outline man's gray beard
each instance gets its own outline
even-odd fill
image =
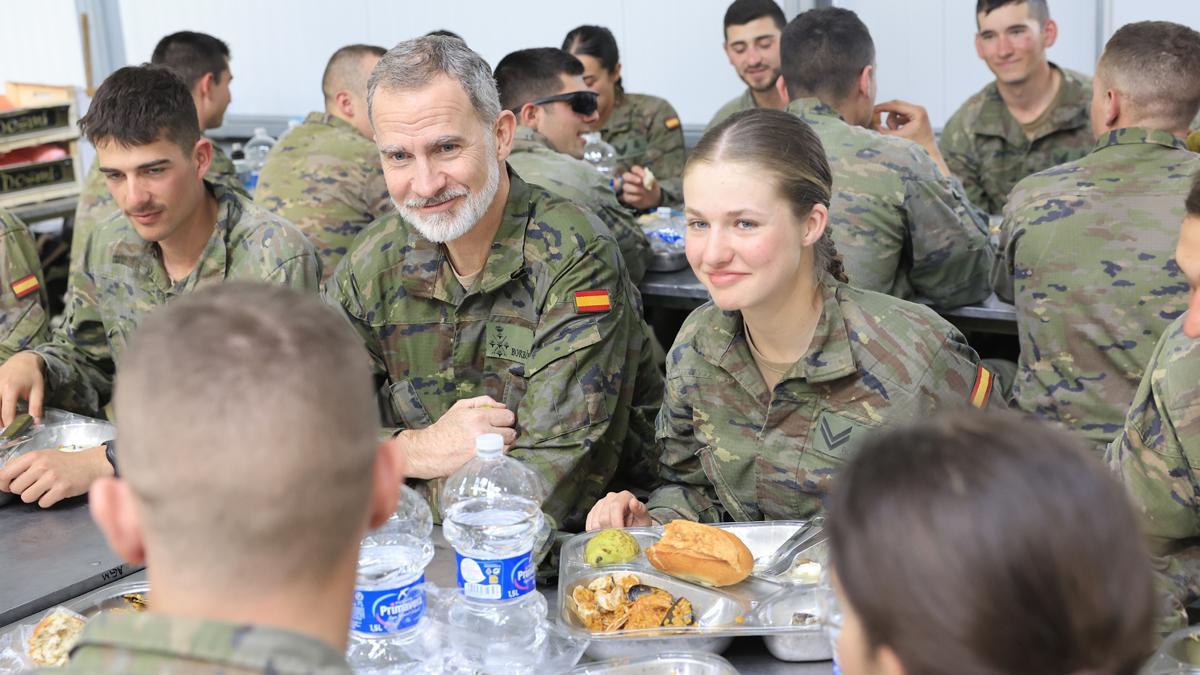
[[[455,240],[470,231],[481,218],[490,206],[498,190],[500,174],[500,168],[498,162],[489,162],[487,181],[482,189],[474,193],[464,188],[448,190],[430,199],[411,199],[402,204],[393,199],[393,203],[404,219],[415,227],[422,236],[431,242],[442,243]],[[457,210],[433,214],[426,216],[420,214],[419,209],[429,203],[440,203],[448,198],[466,196],[465,200]],[[489,153],[489,158],[495,153]]]

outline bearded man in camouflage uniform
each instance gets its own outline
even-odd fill
[[[1169,22],[1142,22],[1124,26],[1111,37],[1099,62],[1093,86],[1092,125],[1098,139],[1094,150],[1085,158],[1038,173],[1020,182],[1011,194],[1002,225],[1001,252],[993,277],[998,296],[1015,303],[1021,352],[1012,394],[1018,408],[1073,430],[1098,446],[1107,445],[1121,430],[1124,416],[1161,333],[1185,310],[1187,285],[1173,258],[1177,228],[1192,176],[1200,167],[1200,158],[1184,149],[1182,138],[1200,103],[1200,32]]]
[[[325,278],[331,275],[359,231],[372,221],[394,209],[387,190],[377,149],[373,141],[366,101],[367,83],[372,69],[386,49],[367,45],[350,45],[336,51],[327,64],[322,82],[325,104],[325,113],[313,112],[297,127],[288,131],[269,152],[260,173],[254,196],[256,202],[300,228],[321,256]]]

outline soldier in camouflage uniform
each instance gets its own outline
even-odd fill
[[[583,66],[575,57],[561,50],[549,48],[525,49],[508,55],[496,67],[495,74],[502,107],[515,113],[518,123],[508,162],[524,180],[583,207],[604,222],[618,242],[629,276],[635,285],[641,282],[651,255],[649,242],[631,212],[622,206],[605,178],[589,164],[581,159],[582,149],[577,140],[579,133],[595,120],[596,111],[586,114],[564,110],[552,114],[541,107],[547,105],[570,106],[564,101],[535,105],[530,101],[587,90],[582,80]],[[557,147],[552,138],[567,147]]]
[[[830,168],[818,137],[809,126],[784,112],[755,110],[738,113],[708,132],[692,153],[685,176],[688,260],[714,300],[694,311],[684,323],[669,354],[665,400],[657,420],[657,457],[664,484],[642,505],[628,493],[610,494],[588,515],[588,529],[684,519],[711,522],[805,518],[818,512],[837,472],[875,428],[926,417],[940,409],[989,405],[995,382],[961,334],[929,308],[847,285],[827,226],[833,228]]]
[[[923,109],[908,104],[903,110],[921,112],[923,125],[914,121],[898,133],[913,133],[912,127],[922,126],[924,147],[906,138],[865,129],[874,110],[873,87],[864,92],[857,84],[838,81],[843,70],[824,70],[822,66],[853,58],[863,61],[861,73],[872,67],[874,50],[869,31],[850,10],[829,8],[807,11],[789,23],[783,32],[781,54],[784,81],[793,100],[787,110],[809,123],[821,139],[833,171],[835,188],[831,212],[833,236],[844,256],[851,285],[907,299],[920,295],[940,307],[955,307],[981,301],[990,294],[989,275],[995,255],[988,241],[986,216],[970,204],[957,180],[940,169],[928,152],[939,158]],[[855,39],[852,52],[829,39],[830,29]]]
[[[97,147],[122,212],[96,226],[85,242],[82,266],[72,279],[61,326],[54,330],[49,341],[9,358],[0,368],[0,414],[7,425],[14,416],[17,399],[28,400],[31,415],[41,418],[43,396],[69,410],[97,416],[111,395],[113,376],[132,332],[148,313],[180,296],[229,279],[261,280],[318,292],[321,265],[311,245],[295,227],[237,193],[198,177],[208,159],[209,142],[200,136],[191,97],[177,76],[157,66],[125,67],[113,73],[101,86],[80,126]],[[63,483],[31,482],[39,471],[53,470],[33,452],[22,457],[32,469],[12,486],[28,502],[37,501],[44,507],[87,490],[88,479],[112,470],[101,447],[72,454],[43,450],[57,461],[86,463],[89,470],[61,476]]]
[[[180,76],[191,90],[201,129],[208,130],[220,127],[231,99],[229,87],[232,76],[229,67],[229,49],[223,41],[202,33],[183,31],[161,38],[152,55],[151,63],[167,67]],[[72,274],[79,271],[86,239],[97,224],[118,214],[120,210],[109,192],[97,158],[85,178],[74,217],[70,267]],[[218,145],[214,142],[211,161],[205,179],[213,183],[218,183],[248,196],[231,160]]]
[[[378,421],[368,367],[354,332],[315,296],[276,285],[233,281],[199,290],[154,313],[139,328],[124,361],[117,397],[121,477],[98,480],[89,493],[93,514],[112,548],[132,565],[154,560],[147,570],[151,590],[145,612],[106,612],[89,620],[64,669],[45,672],[146,674],[166,673],[347,675],[347,626],[367,630],[373,617],[353,591],[360,538],[394,512],[400,476],[395,454],[376,439]],[[195,425],[180,421],[181,410],[194,417]],[[316,382],[322,395],[311,395]]]
[[[46,309],[48,301],[43,279],[36,243],[27,226],[13,215],[0,208],[0,311],[0,362],[19,351],[31,348],[46,340],[49,333],[49,319]]]
[[[480,433],[501,433],[512,447],[510,455],[538,470],[549,489],[542,509],[558,528],[580,528],[584,513],[615,477],[622,455],[641,460],[661,395],[661,375],[648,364],[647,330],[640,317],[640,297],[628,277],[616,241],[600,221],[575,205],[523,180],[504,166],[516,124],[511,112],[503,111],[488,64],[458,39],[430,35],[403,42],[385,55],[371,77],[372,121],[398,211],[365,228],[325,287],[328,300],[342,309],[361,336],[386,387],[383,392],[388,422],[400,429],[396,440],[405,453],[409,473],[435,508],[440,481],[472,456],[474,439]],[[424,158],[434,152],[449,154],[443,163]],[[430,143],[443,137],[457,140],[447,147]],[[431,110],[441,111],[437,120],[427,120]]]
[[[776,87],[781,73],[780,37],[786,21],[783,11],[774,0],[736,0],[728,7],[724,17],[724,51],[739,77],[748,86],[744,92],[722,106],[707,125],[706,132],[736,112],[760,107],[782,109],[787,106],[788,97]]]
[[[598,93],[599,102],[597,126],[603,139],[614,147],[618,160],[618,175],[622,177],[622,200],[638,208],[651,208],[659,206],[682,207],[681,176],[685,159],[685,141],[680,117],[668,101],[654,96],[625,92],[621,81],[621,66],[617,44],[610,30],[600,26],[583,25],[573,30],[566,36],[562,48],[579,58],[584,67],[583,82]],[[658,190],[645,190],[641,180],[647,167],[658,181]]]
[[[979,0],[975,49],[997,78],[965,102],[947,121],[938,144],[950,169],[962,182],[971,202],[995,215],[1001,212],[1014,185],[1028,175],[1087,155],[1094,143],[1087,113],[1092,93],[1090,77],[1054,65],[1046,59],[1046,50],[1057,38],[1057,24],[1049,16],[1045,0]]]
[[[1015,304],[1021,348],[1013,395],[1017,407],[1069,428],[1097,445],[1107,445],[1120,431],[1126,410],[1161,333],[1186,308],[1186,285],[1173,258],[1175,235],[1192,174],[1200,169],[1200,158],[1185,149],[1180,138],[1157,126],[1164,117],[1140,117],[1136,102],[1122,87],[1162,68],[1179,68],[1155,83],[1156,106],[1176,113],[1172,126],[1182,130],[1200,105],[1200,33],[1166,22],[1128,24],[1113,35],[1097,69],[1092,115],[1099,141],[1089,156],[1028,177],[1016,186],[1006,207],[1001,235],[1001,256],[994,273],[996,294]]]
[[[340,49],[329,59],[322,82],[325,102],[325,113],[313,112],[297,127],[288,131],[267,155],[254,192],[255,201],[300,228],[321,256],[325,278],[330,275],[359,231],[367,224],[393,209],[367,115],[366,88],[371,70],[386,50],[368,45],[351,45]]]

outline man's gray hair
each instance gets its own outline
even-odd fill
[[[470,48],[460,39],[436,35],[419,37],[399,43],[385,54],[373,70],[368,85],[368,113],[372,118],[374,97],[379,88],[391,91],[402,91],[422,88],[438,77],[444,75],[459,83],[467,94],[481,122],[490,127],[502,112],[497,88],[491,69],[485,60]]]

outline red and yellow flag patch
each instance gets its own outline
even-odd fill
[[[10,286],[14,293],[18,299],[22,298],[36,291],[40,288],[40,283],[35,274],[30,274],[11,283]]]
[[[680,127],[681,123],[680,119],[676,116],[672,116],[664,120],[664,124],[666,128],[672,130]]]
[[[978,365],[976,379],[969,398],[970,404],[977,409],[984,409],[987,405],[991,393],[994,376],[989,370],[982,365]]]
[[[611,308],[609,292],[605,290],[587,290],[574,292],[574,299],[577,313],[604,312],[610,311]]]

